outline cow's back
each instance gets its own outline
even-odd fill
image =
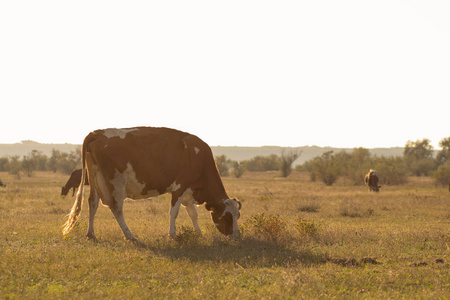
[[[141,194],[145,197],[148,193],[155,194],[155,190],[160,194],[166,193],[172,184],[180,184],[179,180],[187,180],[194,181],[202,174],[205,155],[212,158],[212,154],[208,145],[194,135],[172,129],[164,128],[139,127],[127,129],[112,129],[98,130],[91,133],[86,137],[85,141],[88,145],[86,150],[91,153],[102,173],[108,181],[113,182],[116,174],[133,173],[138,183],[144,184]]]

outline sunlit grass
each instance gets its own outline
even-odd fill
[[[219,299],[242,298],[246,299],[317,298],[450,298],[450,206],[448,190],[437,188],[426,178],[413,178],[404,186],[384,186],[380,193],[371,193],[363,186],[355,186],[340,182],[330,187],[309,181],[309,175],[295,172],[288,178],[279,178],[277,173],[246,173],[240,178],[223,178],[229,196],[239,198],[243,204],[241,219],[242,238],[236,241],[228,240],[215,229],[206,210],[199,206],[199,224],[203,231],[203,237],[199,237],[193,230],[190,219],[182,208],[177,220],[178,240],[168,239],[170,197],[166,195],[144,200],[127,200],[124,206],[126,220],[131,230],[141,243],[137,245],[125,240],[109,208],[99,206],[95,224],[98,243],[86,241],[88,208],[85,200],[80,221],[68,236],[62,237],[62,225],[73,203],[73,197],[60,198],[60,188],[67,178],[58,174],[37,172],[32,178],[24,176],[20,179],[5,173],[0,174],[7,187],[0,190],[0,298],[121,298],[176,298]]]

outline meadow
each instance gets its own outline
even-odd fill
[[[170,195],[140,200],[126,200],[124,211],[128,225],[141,244],[136,244],[126,241],[109,208],[100,206],[96,216],[96,229],[97,243],[85,239],[88,212],[86,192],[80,221],[68,236],[62,237],[62,226],[73,204],[73,196],[60,197],[60,189],[69,176],[50,172],[34,172],[32,177],[23,176],[19,179],[7,173],[0,173],[0,177],[8,186],[0,189],[0,299],[87,299],[96,298],[119,299],[294,299],[335,298],[358,299],[450,298],[450,195],[448,190],[434,185],[429,177],[410,177],[405,185],[383,186],[380,193],[368,192],[367,188],[340,181],[332,186],[310,181],[307,173],[295,172],[286,178],[280,178],[278,172],[246,173],[240,178],[223,178],[229,197],[237,196],[243,205],[239,222],[242,234],[239,240],[228,240],[215,229],[208,213],[203,207],[198,207],[200,227],[204,230],[204,237],[197,236],[185,211],[181,209],[177,221],[177,240],[168,239]]]

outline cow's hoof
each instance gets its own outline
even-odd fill
[[[94,236],[96,235],[87,235],[87,239],[88,241],[92,241],[94,243],[98,243],[98,241],[96,237]]]

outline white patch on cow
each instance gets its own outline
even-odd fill
[[[111,128],[109,129],[105,129],[104,132],[104,136],[108,138],[118,137],[122,139],[124,139],[129,132],[140,130],[137,128],[123,129]]]
[[[169,187],[167,190],[169,191],[167,192],[174,192],[178,190],[179,188],[180,190],[181,184],[177,184],[175,180]]]
[[[239,235],[239,232],[237,220],[240,213],[239,214],[239,209],[236,200],[232,199],[226,199],[225,201],[224,199],[225,208],[223,213],[221,217],[222,218],[227,212],[231,213],[233,220],[233,230],[234,232],[230,235],[235,237]]]
[[[146,195],[142,195],[142,191],[145,189],[145,184],[138,181],[135,173],[131,164],[129,162],[126,169],[122,173],[117,170],[115,171],[115,175],[111,182],[114,188],[112,195],[116,200],[123,199],[128,196],[137,199],[146,196],[155,196],[160,194],[156,191],[149,191]]]
[[[198,154],[200,150],[199,148],[195,147],[194,146],[195,153]]]

